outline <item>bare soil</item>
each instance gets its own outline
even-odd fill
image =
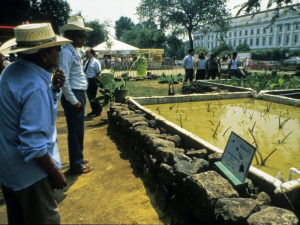
[[[68,186],[62,191],[56,190],[55,195],[59,204],[61,219],[61,224],[162,224],[158,210],[152,197],[144,186],[142,180],[136,176],[126,155],[122,154],[120,149],[111,137],[108,130],[106,108],[100,117],[86,120],[85,125],[84,155],[89,161],[88,165],[91,165],[94,169],[91,173],[78,176],[70,175],[68,169],[67,127],[64,115],[60,107],[57,119],[58,141],[61,156],[62,166],[67,178]],[[6,208],[3,200],[0,204],[0,224],[7,224],[6,212]],[[88,103],[85,111],[90,112]]]

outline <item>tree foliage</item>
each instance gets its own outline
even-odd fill
[[[122,16],[115,22],[115,34],[117,39],[120,40],[120,39],[122,35],[125,31],[131,30],[134,25],[133,20],[132,22],[131,18]]]
[[[183,41],[179,39],[178,38],[175,34],[170,34],[172,35],[167,36],[166,40],[165,55],[167,57],[169,57],[175,59],[180,59],[184,58],[185,52],[185,47]]]
[[[240,44],[236,47],[236,51],[239,52],[250,52],[250,48],[248,44],[246,43],[242,43],[244,44]]]
[[[225,43],[221,43],[220,45],[212,49],[213,54],[214,53],[218,53],[216,54],[219,55],[223,52],[225,51],[229,52],[233,51],[233,47],[230,45]]]
[[[260,11],[261,11],[261,6],[262,0],[247,0],[247,2],[243,3],[240,7],[237,13],[237,15],[238,15],[243,12],[246,14],[252,14],[254,15]],[[271,20],[271,24],[275,22],[276,20],[280,15],[280,8],[285,5],[286,6],[293,3],[293,0],[268,0],[267,9],[267,10],[275,7],[274,12],[274,13]],[[293,6],[289,6],[291,10],[295,10]]]
[[[91,21],[85,22],[85,26],[93,28],[93,31],[90,32],[86,32],[86,45],[92,47],[98,45],[98,44],[103,42],[107,39],[108,35],[107,25],[104,21],[104,23],[101,23],[97,20],[93,20]]]
[[[69,16],[71,10],[69,5],[66,0],[50,0],[52,1],[44,0],[11,0],[7,1],[0,1],[0,18],[1,24],[6,25],[19,25],[23,22],[28,21],[31,23],[38,22],[50,22],[53,28],[56,33],[58,32],[58,28],[64,24],[65,24]]]
[[[193,43],[192,32],[201,27],[201,29],[208,30],[214,28],[221,30],[227,27],[227,22],[225,19],[228,15],[227,11],[225,6],[226,0],[213,0],[215,1],[207,0],[141,0],[141,2],[137,8],[137,12],[141,20],[148,20],[156,22],[160,27],[162,29],[168,29],[170,28],[175,29],[179,27],[184,28],[189,38],[190,44],[190,48],[193,48]]]
[[[128,43],[139,48],[164,48],[166,39],[165,35],[163,31],[157,29],[153,29],[153,24],[149,23],[145,23],[143,24],[138,24],[132,27],[132,29],[124,32],[121,37],[121,41]]]

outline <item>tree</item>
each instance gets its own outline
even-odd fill
[[[69,5],[66,0],[50,0],[52,1],[44,0],[11,0],[7,1],[0,1],[0,18],[1,24],[6,25],[19,25],[23,22],[28,21],[31,23],[36,22],[50,22],[53,28],[56,33],[58,32],[58,28],[64,24],[65,24],[69,16],[71,10]]]
[[[214,53],[218,53],[216,54],[219,55],[223,52],[226,51],[230,52],[233,51],[233,47],[230,45],[225,43],[221,43],[220,45],[212,49],[213,54]]]
[[[156,24],[150,21],[144,21],[146,22],[135,24],[131,29],[124,32],[120,38],[121,41],[128,43],[139,48],[164,48],[165,46],[166,39],[165,35],[163,31],[158,29]]]
[[[108,37],[108,32],[107,28],[108,26],[106,22],[102,23],[101,23],[97,20],[93,20],[91,21],[85,22],[85,26],[90,27],[94,30],[86,33],[86,45],[89,46],[93,47],[105,41]]]
[[[131,30],[134,25],[133,21],[128,17],[121,16],[115,23],[115,34],[117,39],[120,40],[120,39],[122,35],[125,31]]]
[[[153,21],[159,24],[161,29],[166,29],[170,28],[175,29],[179,27],[184,28],[188,35],[190,44],[190,48],[193,48],[193,41],[192,34],[195,30],[200,28],[206,30],[216,28],[221,31],[226,28],[227,22],[225,18],[229,15],[228,14],[225,6],[226,0],[213,0],[215,1],[207,0],[141,0],[141,2],[137,8],[137,13],[141,20],[148,20]]]
[[[250,52],[250,48],[248,44],[246,43],[242,43],[244,44],[240,44],[236,47],[236,51],[239,52]]]
[[[165,55],[168,57],[175,59],[180,59],[184,58],[185,52],[185,47],[183,41],[179,39],[178,38],[176,35],[172,34],[168,36],[167,35],[166,42]]]
[[[121,37],[121,41],[128,43],[139,48],[164,48],[166,39],[165,35],[163,32],[156,29],[149,29],[147,28],[139,29],[139,26],[132,28],[132,30],[125,31]]]
[[[261,10],[261,4],[262,0],[247,0],[247,2],[243,3],[237,13],[238,16],[241,12],[245,12],[245,14],[251,14],[255,15],[257,13]],[[271,24],[275,22],[276,20],[280,15],[280,9],[283,5],[287,5],[286,6],[294,2],[292,1],[294,0],[269,0],[267,6],[267,10],[273,8],[275,5],[274,13],[271,22]],[[294,7],[292,6],[289,7],[293,10],[294,10]]]

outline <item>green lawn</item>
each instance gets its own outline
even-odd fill
[[[162,84],[158,83],[158,80],[147,80],[145,81],[128,81],[127,83],[128,95],[130,96],[137,97],[141,97],[160,96],[167,96],[168,94],[169,85],[167,84]],[[175,94],[182,94],[181,90],[182,86],[182,83],[180,83],[175,85]],[[118,81],[116,85],[120,85]]]

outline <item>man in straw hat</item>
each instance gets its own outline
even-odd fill
[[[20,25],[14,29],[15,38],[3,44],[0,49],[0,53],[18,53],[18,60],[12,63],[3,71],[0,82],[0,180],[2,184],[2,188],[7,207],[8,220],[9,224],[60,224],[60,218],[57,205],[52,193],[53,188],[61,189],[66,186],[66,180],[61,170],[60,156],[57,145],[57,135],[55,126],[60,89],[64,84],[65,76],[58,66],[59,52],[62,44],[71,43],[68,39],[55,35],[50,23]],[[51,71],[54,75],[51,83]]]
[[[59,57],[59,64],[66,76],[66,81],[64,87],[62,88],[63,94],[61,100],[62,107],[63,106],[68,128],[68,145],[69,155],[70,171],[74,174],[89,173],[94,168],[85,165],[89,160],[84,160],[83,153],[84,127],[84,113],[86,101],[85,91],[87,90],[88,83],[84,72],[80,54],[77,49],[83,46],[85,39],[85,32],[92,31],[92,29],[84,26],[83,19],[79,16],[73,16],[68,19],[67,24],[61,27],[60,31],[65,34],[63,35],[74,42],[64,45]]]

